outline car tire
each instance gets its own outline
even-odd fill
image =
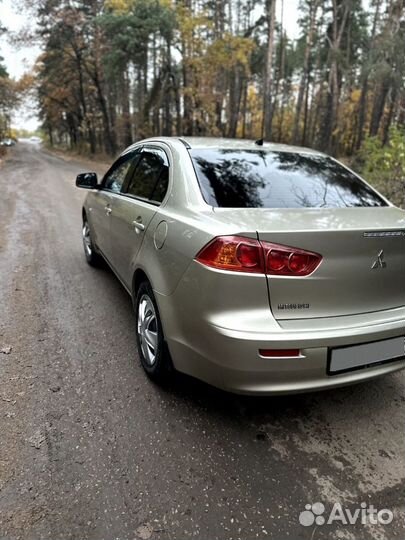
[[[146,281],[141,283],[137,291],[134,305],[135,309],[136,329],[136,338],[139,355],[142,366],[148,376],[155,381],[161,382],[169,377],[172,371],[172,364],[166,341],[165,343],[163,330],[158,308],[151,285]]]
[[[83,245],[85,255],[87,263],[93,267],[97,267],[101,265],[102,261],[101,256],[96,252],[92,238],[91,233],[90,227],[88,222],[86,216],[84,216],[83,221],[82,231]]]

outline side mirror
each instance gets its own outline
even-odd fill
[[[89,172],[87,173],[83,173],[78,175],[76,179],[76,187],[82,188],[85,189],[96,189],[98,185],[98,181],[97,174],[93,172]]]

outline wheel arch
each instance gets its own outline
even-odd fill
[[[149,278],[145,272],[142,268],[137,268],[133,276],[132,283],[132,291],[131,289],[133,301],[135,302],[137,292],[141,283],[146,281],[147,282],[152,286],[152,284]]]

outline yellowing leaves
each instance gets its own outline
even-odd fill
[[[105,0],[105,7],[106,9],[116,13],[116,14],[121,15],[128,13],[135,7],[139,0]],[[173,4],[172,0],[142,0],[150,3],[152,6],[157,3],[160,5],[167,8],[173,8]]]
[[[134,2],[134,0],[108,0],[104,3],[106,8],[116,12],[119,14],[127,13],[131,8]]]
[[[255,46],[253,40],[246,38],[231,35],[230,33],[226,33],[222,39],[218,39],[208,48],[207,57],[209,64],[217,68],[230,69],[238,64],[242,65],[248,70],[250,56]]]

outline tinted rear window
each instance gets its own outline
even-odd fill
[[[209,149],[194,149],[190,152],[203,196],[208,204],[217,207],[242,208],[246,207],[269,208],[323,208],[387,206],[383,199],[356,176],[330,158],[316,155],[284,152],[271,152],[259,150]]]

